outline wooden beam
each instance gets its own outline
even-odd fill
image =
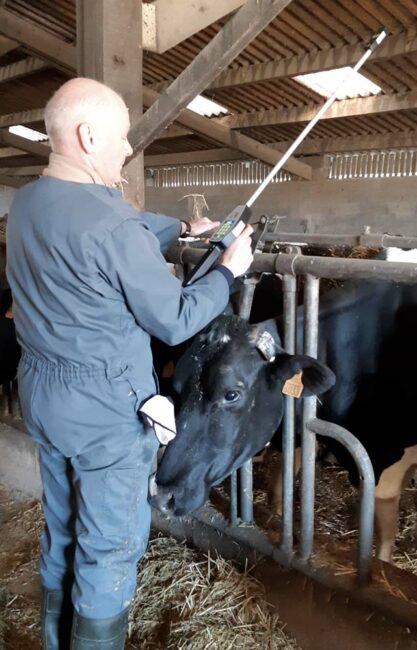
[[[178,122],[192,131],[200,134],[213,141],[239,151],[251,157],[264,161],[272,166],[278,161],[282,153],[271,148],[238,132],[234,131],[215,122],[211,119],[203,117],[188,109],[184,109],[177,119]],[[297,160],[291,157],[284,166],[286,170],[303,178],[310,180],[312,177],[312,168],[308,165]],[[143,88],[143,97],[145,105],[150,105],[159,95],[148,88]]]
[[[66,72],[73,72],[76,67],[76,52],[73,46],[53,36],[32,22],[21,18],[5,9],[0,7],[0,34],[12,39],[22,45],[29,51],[46,60],[51,62],[54,66],[64,70]]]
[[[417,108],[417,91],[412,91],[404,94],[384,95],[362,98],[348,99],[335,102],[321,118],[323,120],[347,117],[413,109]],[[297,107],[283,110],[279,109],[265,110],[254,112],[248,112],[214,119],[217,123],[234,129],[304,122],[310,121],[318,111],[319,105],[315,104],[301,107]]]
[[[213,2],[209,0],[167,0],[157,0],[153,3],[155,10],[156,44],[157,52],[162,53],[171,48],[235,10],[244,4],[246,0],[223,0],[219,2]]]
[[[18,188],[24,185],[27,181],[27,179],[23,179],[11,176],[4,175],[0,174],[0,186],[3,185]]]
[[[171,153],[155,155],[145,155],[144,161],[146,167],[152,167],[168,165],[193,164],[197,163],[214,162],[239,160],[245,158],[244,154],[238,151],[226,148],[217,148],[219,149],[201,150],[178,153]]]
[[[107,84],[122,95],[129,110],[131,123],[138,122],[142,114],[142,50],[141,46],[142,32],[142,3],[137,0],[87,0],[77,0],[78,69],[80,76],[87,76]],[[144,209],[144,193],[145,189],[143,163],[143,155],[131,160],[124,170],[127,183],[124,193],[126,198],[138,209]]]
[[[302,143],[298,151],[303,155],[310,155],[343,152],[362,151],[405,148],[410,147],[417,147],[417,131],[412,132],[395,133],[376,135],[345,137],[347,138],[311,138]],[[288,143],[281,142],[275,146],[283,147],[292,144]]]
[[[46,144],[40,142],[32,141],[12,133],[6,130],[0,130],[0,142],[25,152],[33,154],[47,160],[50,153],[50,147]]]
[[[0,148],[0,159],[3,158],[7,158],[17,156],[25,156],[25,152],[24,152],[12,147],[3,147],[5,148]]]
[[[33,57],[29,57],[23,60],[1,67],[0,68],[0,83],[17,79],[20,77],[25,76],[34,72],[42,70],[48,67],[48,64],[44,61]]]
[[[165,129],[162,133],[158,135],[155,141],[162,141],[168,139],[179,138],[188,136],[193,135],[193,132],[176,122]],[[144,100],[144,104],[150,106],[152,102],[149,99],[148,93],[149,89],[144,87],[144,97],[146,94],[148,102]],[[155,91],[149,91],[152,93]]]
[[[1,159],[0,164],[4,166],[16,168],[20,168],[23,166],[32,166],[39,165],[40,161],[39,157],[31,154],[22,154],[23,152],[19,155]]]
[[[0,115],[0,128],[18,125],[22,124],[23,125],[43,121],[44,109],[34,109],[10,114]]]
[[[18,43],[14,40],[7,38],[3,36],[0,36],[0,56],[2,56],[15,49],[19,47],[19,43]]]
[[[220,74],[206,89],[209,90],[235,86],[311,73],[354,65],[362,55],[364,50],[363,42],[360,44],[352,45],[305,54],[284,59],[282,58],[240,67],[236,69],[229,69]],[[388,58],[417,52],[417,34],[413,31],[387,38],[375,52],[372,56],[372,63]],[[162,92],[168,87],[172,80],[152,84],[152,89]]]
[[[223,28],[195,58],[191,64],[179,75],[166,91],[131,129],[130,138],[134,152],[142,151],[151,142],[155,139],[158,133],[170,124],[187,104],[210,84],[220,71],[229,65],[233,60],[253,39],[260,31],[289,4],[292,0],[247,0],[244,6],[236,12]]]
[[[241,134],[232,133],[229,129],[215,125],[212,121],[197,115],[190,111],[184,111],[181,118],[185,124],[196,132],[204,134],[216,142],[241,150],[247,155],[260,159],[272,165],[278,160],[279,154],[267,146],[259,143]],[[36,109],[31,111],[0,116],[0,128],[18,124],[25,124],[43,120],[43,109]],[[312,172],[308,165],[300,163],[294,159],[290,159],[286,167],[289,171],[305,178],[311,178]],[[150,105],[159,96],[148,89],[144,89],[147,93],[148,102],[144,101],[146,105]],[[70,57],[64,52],[60,53],[62,63],[66,63],[70,60],[75,61],[75,47]],[[172,127],[183,133],[190,132],[179,127]]]
[[[395,133],[373,136],[360,136],[341,138],[306,139],[297,151],[301,155],[319,155],[336,152],[349,152],[417,147],[417,131],[410,133]],[[145,155],[145,167],[153,167],[169,165],[192,164],[239,160],[248,159],[240,152],[227,148],[216,148],[218,149],[200,150],[185,152],[149,155]],[[289,141],[283,141],[278,143],[269,143],[269,148],[285,150],[293,143]]]
[[[20,167],[2,167],[0,164],[0,173],[3,175],[15,177],[23,176],[27,177],[32,176],[36,176],[41,175],[44,169],[45,169],[45,165],[24,166]]]

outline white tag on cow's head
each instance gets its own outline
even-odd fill
[[[274,362],[276,354],[276,349],[275,342],[271,334],[267,331],[263,331],[257,338],[256,341],[255,346],[265,359],[269,362]]]

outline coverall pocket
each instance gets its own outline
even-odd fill
[[[109,380],[118,392],[123,391],[123,397],[131,403],[135,412],[138,412],[140,404],[143,399],[142,391],[135,385],[135,380],[130,375],[130,369],[128,365],[116,375],[109,377]]]

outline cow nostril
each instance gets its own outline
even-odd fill
[[[173,494],[171,494],[166,504],[166,512],[174,512],[175,508],[175,498]]]
[[[154,475],[151,475],[149,483],[149,502],[153,507],[162,512],[166,514],[174,512],[175,506],[175,498],[172,492],[162,487],[157,485]]]
[[[175,507],[175,499],[172,493],[167,493],[163,494],[159,494],[152,498],[152,505],[165,514],[169,514],[173,512]]]

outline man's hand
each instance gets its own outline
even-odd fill
[[[249,224],[247,224],[242,232],[236,239],[224,252],[219,259],[219,263],[229,269],[233,273],[234,277],[244,274],[250,266],[253,260],[253,254],[251,248],[252,241],[250,236],[253,232],[253,227]]]
[[[205,232],[212,231],[216,229],[221,225],[219,221],[212,222],[208,217],[204,217],[191,223],[191,228],[190,235],[195,237]]]

